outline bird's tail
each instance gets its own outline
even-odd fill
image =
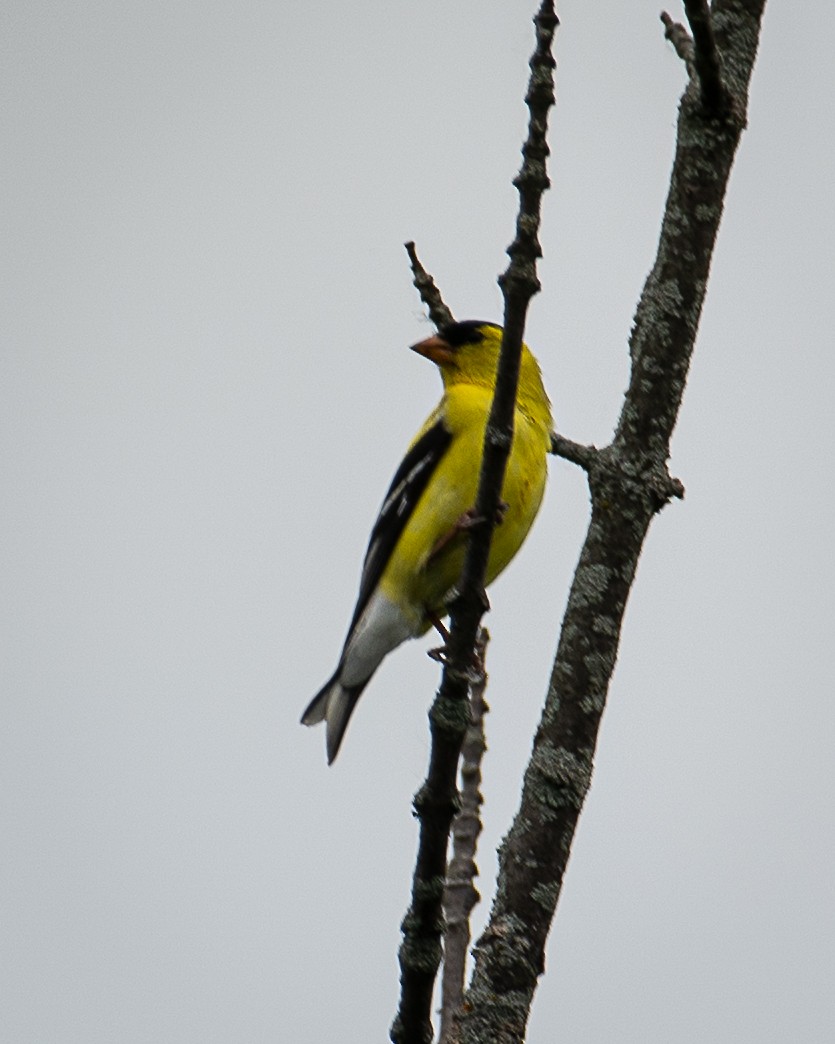
[[[301,723],[308,726],[314,725],[322,721],[326,721],[326,747],[328,764],[332,763],[336,757],[343,739],[349,720],[359,698],[369,679],[356,686],[346,687],[340,682],[341,664],[335,673],[311,701],[301,717]]]

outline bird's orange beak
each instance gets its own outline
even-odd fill
[[[455,352],[448,342],[438,335],[433,336],[415,344],[409,347],[416,353],[429,359],[439,366],[444,366],[453,364],[455,360]]]

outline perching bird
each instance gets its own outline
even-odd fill
[[[363,566],[358,599],[336,671],[304,711],[301,720],[306,726],[327,721],[326,749],[329,764],[335,759],[356,702],[384,657],[406,639],[420,636],[447,615],[447,603],[461,574],[467,543],[465,531],[475,505],[486,424],[495,388],[502,329],[491,323],[468,321],[449,325],[411,348],[439,366],[444,386],[443,397],[414,439],[394,477],[372,531]],[[506,508],[494,531],[485,581],[487,585],[505,568],[522,545],[541,504],[545,487],[552,418],[538,363],[527,347],[523,344],[512,445],[501,496]]]

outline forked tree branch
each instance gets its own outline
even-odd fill
[[[535,19],[536,47],[530,62],[531,73],[526,100],[530,115],[522,167],[515,181],[521,198],[516,237],[508,250],[511,261],[500,281],[505,298],[504,332],[498,366],[496,390],[486,428],[483,457],[475,508],[480,525],[472,528],[458,593],[450,608],[451,625],[441,686],[430,711],[431,752],[427,779],[413,800],[420,826],[417,860],[413,880],[411,904],[402,924],[403,940],[400,948],[401,986],[400,1006],[389,1035],[394,1044],[432,1044],[431,1001],[441,955],[442,907],[448,837],[452,818],[458,809],[457,768],[469,716],[468,694],[476,636],[482,615],[487,607],[484,580],[506,463],[511,446],[522,340],[528,303],[539,288],[535,264],[541,252],[537,238],[541,197],[548,184],[545,165],[548,149],[545,141],[548,111],[554,103],[552,41],[558,22],[552,0],[543,0]]]
[[[613,441],[587,460],[593,511],[562,624],[559,645],[517,815],[501,847],[497,892],[487,928],[476,946],[474,974],[453,1034],[454,1044],[518,1044],[523,1041],[536,983],[544,968],[545,946],[563,881],[578,818],[589,788],[599,727],[617,654],[623,617],[642,547],[654,514],[682,489],[667,471],[670,439],[677,419],[694,344],[731,167],[743,127],[765,0],[715,0],[710,16],[722,88],[730,102],[717,111],[700,71],[701,87],[688,86],[680,106],[676,153],[656,259],[641,295],[630,340],[631,376]]]
[[[719,113],[727,106],[730,96],[722,80],[720,66],[720,59],[714,36],[708,0],[684,0],[685,11],[692,30],[695,54],[695,69],[700,84],[704,108],[710,112]]]
[[[731,95],[722,80],[720,58],[714,35],[710,6],[706,0],[683,0],[686,14],[692,33],[692,38],[683,25],[675,22],[665,10],[660,17],[665,26],[665,36],[673,45],[678,55],[685,63],[690,77],[698,82],[706,111],[720,115],[731,102]]]

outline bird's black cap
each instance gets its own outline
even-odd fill
[[[497,329],[501,329],[497,324],[476,320],[469,320],[446,325],[439,330],[439,335],[451,348],[458,348],[465,344],[475,344],[482,340],[484,336],[482,331],[485,326],[491,326]]]

